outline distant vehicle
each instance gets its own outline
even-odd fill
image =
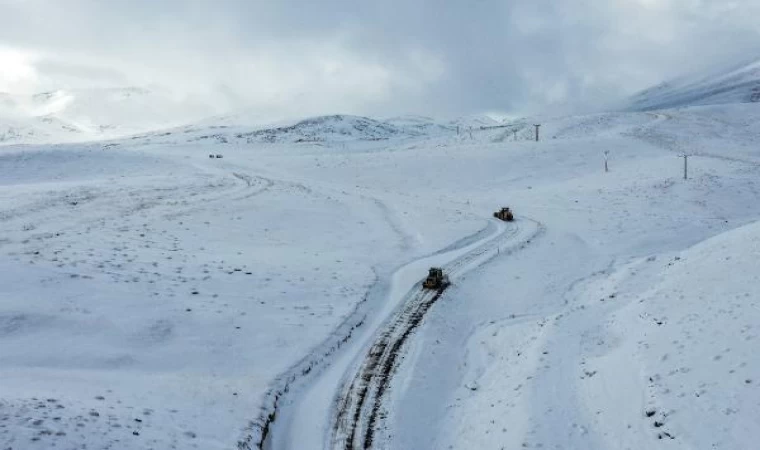
[[[219,154],[216,154],[216,158],[218,159],[223,158],[223,155]]]
[[[444,274],[442,269],[434,267],[429,269],[429,274],[427,278],[423,281],[423,288],[428,289],[440,289],[444,288],[450,284],[448,276]]]
[[[509,207],[504,207],[500,210],[493,213],[494,217],[503,221],[513,221],[514,217],[512,212]]]
[[[213,154],[209,154],[208,156],[211,160],[212,159],[215,157]]]

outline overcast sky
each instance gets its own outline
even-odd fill
[[[570,107],[588,107],[626,95],[676,75],[742,58],[760,57],[760,0],[372,0],[216,0],[0,0],[0,91],[27,92],[72,87],[141,85],[166,87],[176,96],[190,96],[221,109],[251,108],[276,118],[331,113],[379,115],[415,113],[442,116],[491,112],[518,114]]]

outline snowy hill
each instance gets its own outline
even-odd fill
[[[157,89],[128,87],[123,88],[59,90],[31,95],[0,93],[0,144],[66,142],[114,138],[151,130],[182,125],[210,115],[214,111],[206,105],[195,104],[191,100],[174,98],[167,92]]]
[[[593,339],[604,342],[603,351],[590,345],[585,350],[586,365],[597,372],[597,383],[584,383],[583,394],[592,410],[599,414],[598,429],[609,438],[605,444],[609,448],[625,445],[635,448],[649,448],[640,431],[623,424],[638,422],[642,410],[650,419],[652,434],[665,441],[679,440],[680,448],[755,448],[757,437],[756,419],[760,413],[760,391],[756,386],[760,363],[755,356],[760,322],[760,275],[750,268],[760,255],[760,223],[756,223],[714,237],[676,254],[632,263],[588,289],[589,298],[601,292],[623,292],[623,298],[613,298],[612,303],[620,303],[598,321],[602,326],[590,333]],[[647,378],[635,377],[630,374],[641,369]],[[634,409],[619,405],[636,405]],[[644,393],[641,397],[630,393]]]
[[[292,125],[258,130],[238,135],[235,137],[244,139],[248,142],[316,142],[354,140],[382,140],[405,135],[416,135],[420,133],[411,127],[401,126],[365,117],[345,115],[331,115],[311,118],[300,121]]]
[[[132,144],[140,145],[161,143],[168,144],[191,143],[245,144],[250,145],[259,143],[276,144],[309,143],[324,144],[357,141],[369,142],[420,137],[431,137],[450,134],[459,129],[483,129],[501,124],[488,116],[469,116],[451,120],[437,120],[429,117],[408,115],[381,119],[353,115],[335,114],[272,123],[263,112],[255,109],[223,115],[214,115],[217,111],[210,107],[171,97],[168,93],[155,89],[131,88],[78,90],[60,90],[27,96],[0,93],[0,144],[37,144],[113,140],[120,141],[125,139]]]
[[[453,128],[451,125],[438,121],[430,117],[415,115],[406,115],[402,116],[398,116],[386,119],[385,122],[408,130],[415,130],[423,134],[427,134],[449,130]]]
[[[482,115],[472,115],[470,116],[464,116],[453,120],[449,122],[449,125],[454,127],[459,126],[463,128],[482,128],[491,127],[495,126],[502,125],[502,123],[488,116]]]
[[[54,117],[46,116],[42,116],[28,120],[14,118],[0,117],[0,144],[63,142],[81,140],[83,137],[83,131]]]
[[[638,111],[701,105],[760,102],[760,58],[752,61],[704,74],[699,74],[681,78],[650,88],[632,97],[626,109]]]
[[[348,142],[366,143],[414,138],[424,138],[454,134],[455,127],[426,118],[406,116],[382,120],[359,116],[347,115],[331,115],[312,117],[296,121],[284,121],[264,126],[249,122],[250,118],[245,115],[227,115],[204,120],[196,124],[144,133],[126,138],[127,143],[144,145],[152,144],[205,143],[247,145],[266,144],[314,144],[323,145],[338,144],[342,145]]]

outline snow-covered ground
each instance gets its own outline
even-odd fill
[[[215,129],[224,139],[209,137],[207,126],[105,143],[1,147],[0,155],[0,448],[32,449],[67,448],[255,448],[266,424],[271,448],[310,448],[330,439],[340,397],[361,366],[367,351],[430,264],[446,264],[489,241],[498,253],[460,273],[405,342],[382,402],[374,445],[383,448],[597,448],[749,448],[758,437],[760,366],[751,357],[758,325],[758,279],[752,263],[758,255],[760,204],[760,107],[750,104],[542,119],[542,142],[532,142],[532,120],[512,127],[455,131],[450,122],[431,126],[425,117],[366,122],[349,116],[269,129],[262,139],[237,138],[240,129]],[[508,205],[516,211],[518,224],[539,223],[542,230],[528,245],[492,242],[495,208]],[[681,152],[689,152],[689,179],[683,181]],[[610,172],[604,173],[604,151],[609,151]]]

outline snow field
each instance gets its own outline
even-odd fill
[[[327,337],[364,296],[384,264],[394,264],[412,241],[395,218],[396,212],[376,199],[247,174],[248,166],[207,160],[205,147],[191,153],[133,152],[89,147],[7,148],[0,158],[3,174],[2,217],[2,310],[0,314],[2,377],[2,442],[12,447],[33,448],[86,444],[98,448],[228,448],[237,439],[248,421],[256,417],[260,401],[273,379]]]
[[[757,302],[760,297],[760,277],[750,268],[760,253],[760,229],[756,223],[718,236],[681,252],[623,268],[625,282],[609,282],[611,289],[628,291],[626,305],[605,317],[597,339],[601,342],[618,340],[624,344],[590,355],[586,363],[599,368],[600,382],[587,391],[589,409],[598,411],[598,426],[621,447],[635,447],[641,439],[628,429],[623,416],[614,421],[605,411],[611,405],[639,404],[641,413],[629,419],[647,432],[642,434],[661,440],[673,440],[672,448],[752,448],[756,439],[758,410],[760,406],[760,394],[755,381],[759,368],[754,353],[760,314]],[[635,361],[641,372],[625,377],[618,376]],[[654,266],[644,270],[643,264]],[[631,399],[631,393],[640,395]]]
[[[514,188],[507,196],[519,215],[524,214],[546,223],[547,235],[525,251],[493,262],[448,291],[426,318],[392,385],[391,407],[396,414],[386,430],[386,448],[584,448],[749,448],[757,401],[750,395],[743,401],[752,369],[745,369],[743,383],[724,383],[722,372],[752,367],[746,352],[735,347],[753,325],[755,276],[746,262],[754,257],[752,246],[738,244],[719,257],[708,257],[713,251],[701,252],[705,274],[711,269],[714,279],[704,276],[668,278],[674,291],[692,287],[692,303],[675,302],[681,296],[669,292],[667,301],[658,296],[658,308],[626,313],[646,289],[665,278],[663,267],[677,254],[713,236],[731,236],[732,230],[757,220],[757,154],[749,150],[756,136],[741,125],[729,130],[730,140],[713,140],[710,129],[695,125],[710,116],[701,109],[665,112],[672,118],[653,117],[649,126],[636,125],[616,138],[592,136],[546,143],[541,149],[556,160],[534,176],[530,186],[520,186],[522,180],[484,177],[489,188],[497,181]],[[668,142],[677,142],[684,135],[701,144],[705,154],[693,158],[689,180],[683,181],[675,173],[678,152]],[[701,401],[678,376],[700,371],[694,392],[716,385],[718,401],[704,402],[707,413],[695,401]],[[653,318],[677,313],[678,321],[668,320],[672,334],[650,343],[651,327],[664,330]],[[725,353],[739,355],[735,364],[723,370],[706,363],[714,357],[725,358]],[[610,174],[603,174],[600,155],[603,148],[613,148],[614,161]],[[714,305],[725,297],[714,290],[725,288],[736,300],[723,308]],[[724,268],[723,257],[730,253],[746,264]],[[510,168],[514,168],[528,154],[511,154]],[[653,129],[669,139],[647,140]],[[698,430],[686,424],[701,413]],[[734,114],[759,113],[741,105]],[[666,370],[659,361],[666,353],[670,362]],[[738,311],[752,311],[743,322]],[[725,276],[734,269],[737,283]],[[722,107],[722,115],[729,116],[730,107]],[[724,319],[712,320],[720,309]],[[532,167],[544,152],[533,156]],[[697,339],[701,344],[681,348]],[[492,193],[486,187],[481,199]],[[638,274],[628,279],[629,269]]]
[[[754,334],[753,227],[731,231],[760,217],[756,122],[760,109],[745,105],[545,120],[542,142],[510,141],[506,130],[474,130],[472,138],[445,134],[378,141],[262,144],[127,139],[106,144],[3,147],[0,154],[0,442],[6,447],[40,449],[86,446],[90,448],[231,448],[262,413],[267,392],[335,334],[346,320],[383,310],[393,273],[468,236],[479,236],[494,209],[510,205],[518,217],[542,222],[547,232],[525,249],[495,259],[460,278],[430,310],[410,342],[390,387],[381,445],[388,448],[580,448],[744,448],[754,437],[756,369],[748,353]],[[339,386],[362,356],[347,349],[302,381],[304,387]],[[323,442],[330,430],[318,427],[290,437],[294,446]],[[695,149],[688,181],[681,180],[680,151]],[[303,398],[285,398],[281,417],[288,416]],[[414,284],[426,274],[426,262],[405,275]],[[319,408],[303,418],[332,417],[334,411]],[[339,391],[329,388],[317,394],[329,403]],[[610,173],[603,173],[603,151],[610,150]],[[275,429],[299,428],[296,418]],[[330,371],[345,359],[348,371]]]

